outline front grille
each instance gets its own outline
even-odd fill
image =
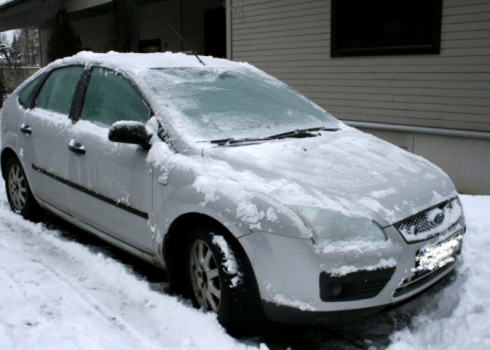
[[[408,242],[415,242],[431,238],[451,228],[460,220],[462,213],[461,206],[458,199],[454,199],[438,206],[415,215],[394,225],[397,230],[401,233]]]

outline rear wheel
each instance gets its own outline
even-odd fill
[[[221,231],[207,228],[199,228],[191,232],[187,246],[187,277],[189,293],[195,307],[208,311],[217,313],[219,321],[232,336],[249,336],[258,329],[259,325],[265,318],[261,307],[257,284],[251,267],[243,251],[237,247],[238,243],[227,239],[227,235],[219,232]]]
[[[26,219],[33,220],[37,219],[40,214],[41,210],[33,196],[24,170],[19,160],[15,157],[11,157],[8,161],[5,169],[6,179],[5,183],[8,201],[10,206],[13,211],[20,214]]]

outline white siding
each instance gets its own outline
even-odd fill
[[[247,61],[275,76],[309,97],[340,119],[348,120],[482,131],[490,131],[490,0],[444,0],[442,26],[441,55],[433,55],[339,58],[330,58],[330,0],[232,0],[232,58],[237,61]]]

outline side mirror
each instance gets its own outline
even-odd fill
[[[110,141],[115,142],[132,144],[136,144],[141,146],[146,149],[150,149],[150,144],[151,134],[149,134],[144,124],[139,122],[131,121],[121,121],[113,124],[109,130],[108,137]]]

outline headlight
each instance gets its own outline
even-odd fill
[[[373,221],[367,218],[353,217],[349,217],[337,212],[321,209],[309,207],[304,207],[294,206],[293,209],[303,220],[308,227],[312,230],[316,240],[324,240],[333,242],[346,241],[385,241],[387,238],[382,228]]]

